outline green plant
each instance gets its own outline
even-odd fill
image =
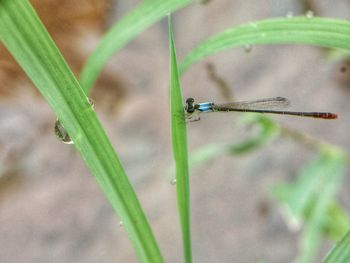
[[[102,68],[111,56],[147,27],[168,14],[192,2],[188,0],[146,0],[114,26],[105,36],[83,69],[79,84],[27,0],[0,0],[0,38],[41,93],[53,110],[73,141],[75,146],[103,190],[106,196],[120,217],[141,262],[164,262],[149,225],[135,194],[112,146],[101,126],[86,96],[91,89]],[[187,143],[179,75],[185,72],[191,65],[207,56],[229,48],[249,45],[293,43],[298,44],[306,44],[350,50],[350,21],[311,17],[296,17],[292,18],[269,19],[235,27],[210,38],[193,49],[177,67],[174,39],[169,21],[170,43],[171,108],[173,148],[176,166],[177,194],[184,249],[185,262],[192,262],[191,246],[188,165],[187,158]],[[320,157],[307,166],[296,183],[279,187],[274,193],[299,220],[306,222],[307,228],[303,236],[303,252],[299,257],[300,262],[306,262],[312,258],[321,234],[326,234],[337,238],[342,235],[349,221],[348,216],[336,203],[334,197],[337,187],[341,181],[341,177],[348,154],[327,144],[316,144]],[[204,155],[202,150],[197,153],[197,163],[224,154],[239,154],[248,152],[262,146],[284,132],[282,128],[267,118],[259,116],[251,120],[261,127],[261,132],[250,140],[231,145],[216,145],[208,147]],[[349,251],[349,233],[328,256],[324,262],[347,262]],[[310,194],[312,182],[317,174],[322,174],[321,191]],[[304,195],[302,204],[295,202],[295,194]],[[337,219],[336,224],[330,218]],[[341,230],[338,225],[344,226]]]
[[[189,172],[188,168],[187,145],[187,139],[186,126],[183,105],[183,100],[181,90],[174,42],[171,17],[169,17],[169,40],[170,62],[170,89],[171,121],[172,135],[173,151],[176,167],[176,182],[177,198],[180,221],[182,232],[185,262],[192,262],[191,242],[190,219]]]

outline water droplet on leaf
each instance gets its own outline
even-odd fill
[[[57,119],[54,126],[54,130],[55,134],[63,143],[68,144],[74,144],[70,137],[59,120]],[[90,98],[88,98],[89,103],[93,109],[94,106],[94,103],[92,99]]]
[[[171,185],[176,185],[176,179],[172,179],[171,181]]]
[[[64,128],[60,121],[57,119],[55,123],[54,130],[55,134],[63,143],[68,144],[73,144],[73,142]]]

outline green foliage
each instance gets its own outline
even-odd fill
[[[349,223],[348,218],[338,211],[334,205],[335,199],[335,195],[341,182],[345,166],[345,156],[341,152],[329,149],[327,152],[321,152],[319,156],[304,168],[294,182],[287,184],[276,186],[273,191],[276,197],[284,204],[290,219],[290,223],[299,226],[305,224],[301,239],[300,249],[301,249],[297,262],[304,263],[312,262],[319,246],[323,234],[338,235],[344,235],[347,228],[343,228],[340,232],[337,223],[345,221]],[[334,215],[338,215],[337,221],[330,220]]]
[[[279,18],[263,20],[250,23],[231,28],[212,37],[201,43],[190,52],[185,58],[179,67],[181,73],[187,70],[189,66],[208,56],[233,47],[243,47],[249,45],[276,44],[306,44],[333,48],[350,49],[350,22],[346,20],[339,20],[315,17],[311,18],[305,17],[296,17],[294,18]]]
[[[242,142],[232,145],[229,150],[229,153],[234,154],[245,154],[257,149],[269,142],[274,138],[280,134],[280,129],[278,125],[273,121],[269,118],[261,114],[246,114],[243,124],[248,125],[258,125],[259,130],[256,136]]]
[[[189,263],[192,262],[191,242],[190,221],[190,195],[188,163],[187,148],[187,134],[183,107],[183,101],[180,84],[173,35],[171,17],[169,17],[169,40],[170,62],[170,94],[171,116],[171,123],[172,137],[173,151],[176,168],[176,186],[178,207],[183,241],[185,262]]]
[[[82,157],[121,219],[141,262],[163,262],[160,252],[142,209],[116,154],[98,120],[84,92],[57,48],[27,0],[0,0],[0,38],[35,85],[49,104],[70,136]]]
[[[346,232],[349,228],[350,224],[350,215],[341,207],[337,204],[335,195],[342,180],[343,173],[346,165],[344,153],[325,145],[320,146],[323,150],[318,157],[305,167],[294,182],[287,184],[282,184],[274,187],[273,194],[284,206],[288,222],[291,227],[300,227],[304,224],[305,226],[302,234],[300,246],[300,251],[297,262],[312,262],[323,236],[327,237],[334,240],[339,240]],[[198,166],[209,162],[222,155],[227,155],[232,154],[237,155],[249,153],[262,147],[281,134],[281,130],[279,125],[264,115],[258,114],[249,114],[243,123],[246,125],[257,125],[259,129],[258,133],[254,136],[240,143],[228,144],[209,144],[197,150],[191,154],[190,161],[191,166]]]
[[[135,8],[108,30],[94,51],[90,56],[82,71],[80,79],[81,84],[86,93],[88,94],[102,69],[113,55],[122,48],[140,33],[153,24],[163,18],[168,14],[175,11],[180,8],[190,4],[193,0],[145,0]]]
[[[243,119],[242,124],[252,126],[252,125],[257,126],[258,130],[255,135],[241,142],[229,144],[222,144],[218,143],[206,145],[199,149],[191,153],[190,160],[191,166],[197,166],[202,165],[222,155],[240,155],[247,154],[262,147],[278,136],[280,133],[280,129],[278,125],[269,118],[264,115],[260,114],[249,113],[245,114]]]
[[[163,262],[158,246],[135,194],[117,156],[99,122],[85,94],[89,92],[103,67],[111,57],[138,34],[167,14],[189,4],[192,0],[145,0],[108,31],[85,65],[81,75],[81,86],[76,79],[27,0],[0,0],[0,39],[6,46],[49,104],[72,139],[75,146],[121,219],[141,262]],[[345,49],[341,54],[348,54],[350,47],[350,21],[321,18],[296,17],[263,20],[235,27],[218,34],[201,43],[188,54],[178,69],[171,23],[169,18],[170,78],[170,87],[171,123],[173,150],[176,168],[176,183],[178,206],[184,249],[185,262],[192,262],[191,248],[189,176],[188,165],[187,138],[179,76],[193,64],[208,56],[229,48],[250,45],[281,44],[306,44],[332,48]],[[342,179],[345,163],[344,153],[329,147],[319,147],[325,150],[300,173],[295,182],[278,186],[274,190],[274,194],[285,206],[289,216],[294,223],[306,225],[302,237],[298,262],[311,262],[317,250],[322,234],[334,239],[339,239],[349,227],[350,217],[336,201],[335,196]],[[274,122],[262,115],[249,115],[248,123],[258,125],[259,131],[256,135],[242,142],[229,145],[217,144],[208,145],[194,153],[190,158],[192,164],[202,164],[222,154],[246,154],[263,146],[281,133],[280,127]],[[324,262],[348,262],[350,251],[350,234],[347,234],[326,258]]]
[[[258,21],[234,27],[216,35],[201,43],[186,55],[179,68],[181,75],[193,64],[208,56],[233,47],[243,47],[249,45],[278,44],[306,44],[332,48],[333,49],[345,49],[344,53],[350,51],[350,22],[345,20],[339,20],[315,17],[297,17],[293,18],[281,18]],[[288,200],[295,200],[296,203],[290,203],[295,208],[294,213],[298,215],[303,214],[297,209],[304,209],[303,202],[311,206],[306,211],[310,212],[308,219],[308,224],[302,238],[301,252],[298,259],[299,262],[309,262],[313,257],[316,251],[322,231],[333,237],[339,234],[344,234],[344,230],[348,222],[348,217],[342,209],[335,209],[334,205],[335,201],[329,204],[326,198],[333,197],[336,190],[335,182],[330,183],[330,186],[325,188],[324,194],[315,197],[314,203],[310,203],[310,197],[302,188],[308,188],[312,183],[305,179],[297,189],[303,192],[306,196],[299,197],[292,191],[283,193]],[[265,138],[269,138],[269,132],[264,135],[262,131],[255,139],[249,140],[240,144],[231,146],[215,144],[209,145],[195,153],[193,160],[197,163],[207,161],[224,153],[235,153],[244,152],[251,149],[255,149],[266,142]],[[317,169],[322,170],[325,164],[320,161],[311,164],[309,170],[303,172],[310,181],[316,173]],[[334,171],[337,169],[342,170],[344,166],[344,162],[337,161],[333,157],[328,159],[331,155],[324,157],[329,169],[333,166]],[[335,212],[336,217],[336,221],[331,217],[330,212]],[[341,176],[335,181],[339,184]],[[341,223],[340,228],[336,223]],[[339,175],[343,173],[338,172]]]
[[[350,226],[350,214],[343,209],[337,202],[335,199],[327,208],[327,210],[325,214],[324,221],[323,229],[322,230],[325,235],[326,236],[333,240],[337,241],[338,240],[349,230]]]
[[[327,256],[323,262],[326,263],[347,263],[349,262],[350,254],[350,248],[349,250],[350,244],[350,230],[337,245],[332,250]]]

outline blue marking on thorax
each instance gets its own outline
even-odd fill
[[[200,112],[213,112],[213,107],[212,109],[213,103],[211,102],[206,102],[204,103],[199,103],[198,106],[199,106],[198,109]]]

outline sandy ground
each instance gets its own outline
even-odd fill
[[[93,178],[72,146],[63,145],[55,138],[52,128],[55,118],[51,111],[21,72],[12,77],[0,67],[0,77],[7,79],[5,91],[0,94],[0,262],[36,262],[138,262],[123,228]],[[166,262],[182,262],[182,250],[178,223],[175,191],[169,171],[172,161],[168,105],[168,44],[167,25],[165,19],[144,32],[112,59],[91,96],[95,101],[95,108],[133,184],[158,240]],[[276,203],[268,196],[268,191],[275,183],[290,179],[315,155],[314,151],[289,139],[282,138],[247,156],[223,156],[191,170],[191,201],[194,262],[292,262],[298,250],[298,233],[289,230]],[[348,150],[350,146],[349,131],[350,94],[348,78],[339,72],[344,63],[327,59],[324,50],[314,47],[285,45],[283,46],[255,47],[248,53],[242,48],[217,54],[194,66],[183,76],[182,83],[185,97],[193,96],[199,101],[224,101],[218,88],[209,78],[206,65],[212,62],[218,75],[227,82],[235,99],[244,100],[278,96],[288,97],[293,103],[292,109],[310,111],[331,111],[339,113],[340,119],[333,121],[325,121],[285,117],[272,117],[279,122]],[[207,6],[195,4],[174,14],[175,36],[179,60],[194,46],[211,35],[241,23],[277,16],[282,16],[291,11],[295,14],[301,14],[306,10],[294,1],[247,1],[211,0]],[[212,114],[203,117],[201,121],[188,124],[188,139],[191,152],[209,143],[227,143],[238,142],[253,132],[238,125],[240,114]],[[82,65],[81,58],[86,56],[98,41],[100,28],[92,32],[83,31],[74,40],[76,44],[66,50],[81,56],[65,56],[77,69]],[[349,19],[350,7],[348,1],[325,1],[314,1],[314,7],[319,15]],[[109,8],[108,24],[114,22],[139,2],[133,1],[114,1]],[[350,202],[344,188],[341,197],[346,205]],[[326,243],[321,258],[329,247]]]

